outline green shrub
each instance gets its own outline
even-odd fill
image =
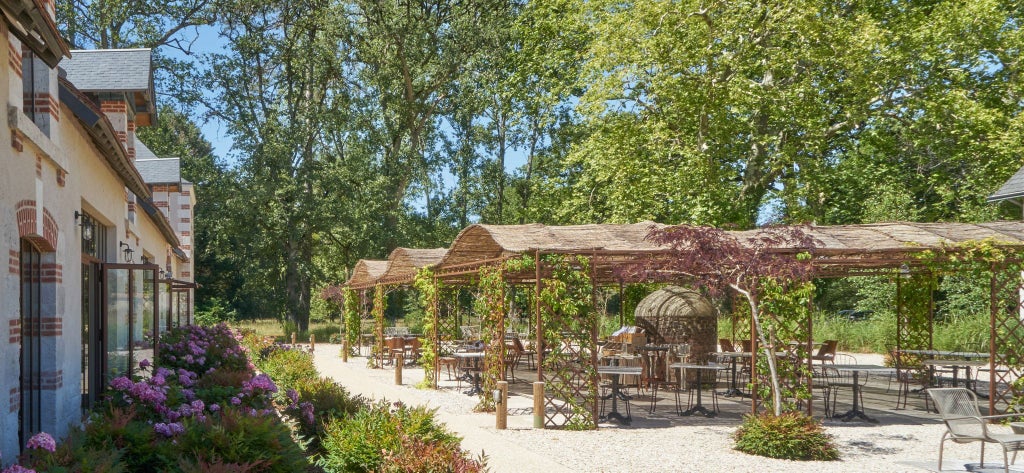
[[[311,330],[309,333],[315,335],[315,338],[318,343],[340,343],[340,335],[341,329],[340,325],[332,324],[331,325],[321,326]],[[332,341],[332,337],[338,340],[338,342]]]
[[[219,298],[212,297],[205,306],[196,310],[194,320],[195,324],[205,326],[213,326],[219,323],[235,323],[237,319],[237,312],[225,301]]]
[[[830,434],[826,434],[818,421],[802,413],[792,412],[777,416],[767,413],[755,416],[751,415],[746,416],[743,423],[735,433],[736,449],[749,454],[781,459],[796,460],[830,461],[839,459],[839,454]]]
[[[295,389],[301,384],[314,381],[320,377],[314,365],[312,355],[301,350],[283,347],[276,345],[264,350],[262,359],[256,362],[257,367],[272,378],[279,388],[281,393],[288,389]]]
[[[287,473],[304,471],[309,465],[306,455],[297,443],[292,439],[290,429],[274,415],[247,415],[236,409],[225,409],[219,419],[208,418],[202,422],[192,422],[186,426],[185,433],[176,439],[176,446],[180,453],[180,457],[205,463],[220,462],[241,465],[250,465],[253,471],[268,473]],[[176,457],[174,463],[179,463]]]
[[[299,383],[294,393],[286,393],[287,405],[281,412],[295,424],[301,437],[308,442],[306,448],[312,452],[321,451],[320,440],[324,433],[325,425],[325,420],[350,417],[368,406],[367,401],[360,396],[352,396],[341,386],[326,378],[319,378],[314,380],[307,380]]]
[[[460,471],[482,471],[483,465],[468,458],[459,446],[460,439],[434,422],[434,411],[421,407],[410,408],[398,403],[391,405],[380,403],[360,411],[351,418],[335,420],[327,424],[322,442],[325,452],[318,464],[328,472],[355,472],[398,471],[385,469],[401,465],[414,465],[426,459],[446,459],[445,467],[435,470],[426,469],[422,470],[412,469],[404,471],[457,471],[450,468],[457,463],[466,467]]]
[[[215,418],[209,417],[201,420],[189,419],[183,421],[184,432],[172,439],[158,435],[152,424],[140,420],[131,409],[112,409],[96,415],[83,428],[75,430],[52,453],[35,451],[25,464],[38,471],[55,472],[88,472],[109,473],[151,471],[218,471],[202,469],[204,465],[220,465],[221,471],[275,473],[304,471],[309,465],[305,454],[292,438],[290,429],[275,416],[245,414],[238,409],[226,409]]]
[[[193,388],[197,398],[201,399],[207,404],[228,405],[231,398],[239,394],[242,390],[245,381],[249,381],[252,377],[252,373],[247,371],[215,370],[199,379]]]

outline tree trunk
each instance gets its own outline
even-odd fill
[[[765,331],[761,323],[758,301],[750,291],[746,291],[734,288],[746,296],[751,309],[751,315],[758,338],[767,358],[769,370],[769,378],[771,385],[773,405],[773,412],[776,417],[782,414],[782,398],[775,351],[775,341],[773,336]],[[756,363],[756,357],[753,353],[752,363]]]
[[[308,242],[301,242],[289,241],[285,248],[286,252],[285,285],[286,305],[286,320],[294,324],[299,332],[307,331],[309,325],[310,303],[309,299],[311,284],[309,275],[300,268],[311,260],[311,253]]]

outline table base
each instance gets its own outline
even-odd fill
[[[852,409],[844,414],[837,416],[832,417],[834,418],[846,422],[853,420],[858,419],[868,422],[874,423],[878,423],[878,420],[871,417],[867,415],[864,411],[857,409]]]
[[[631,416],[624,416],[619,412],[610,412],[606,414],[601,416],[599,420],[605,422],[617,421],[623,425],[629,425],[631,422]]]
[[[749,394],[737,388],[731,388],[719,393],[725,397],[750,397]]]
[[[714,417],[718,414],[712,410],[708,409],[702,405],[696,405],[685,411],[679,413],[678,415],[683,416],[691,416],[698,413],[710,418],[710,417]]]

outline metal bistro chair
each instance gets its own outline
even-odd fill
[[[906,409],[907,402],[910,394],[913,392],[924,394],[931,385],[932,380],[929,370],[919,363],[914,363],[915,357],[904,355],[893,349],[889,352],[894,362],[896,370],[895,376],[899,385],[898,390],[896,404],[896,409]],[[925,410],[930,412],[930,397],[925,395]]]
[[[852,371],[843,371],[837,370],[832,366],[827,364],[822,366],[822,372],[824,373],[828,383],[827,393],[831,396],[831,409],[825,408],[835,417],[839,391],[848,388],[851,390],[851,396],[855,393],[859,393],[858,404],[864,406],[863,393],[863,388],[867,383],[868,377],[867,373],[862,373],[858,375],[858,381],[859,387],[854,387],[854,377]],[[837,354],[834,358],[834,363],[838,365],[856,365],[857,361],[854,356],[843,354]]]
[[[526,350],[520,338],[518,336],[512,338],[513,345],[519,356],[519,361],[523,361],[525,359],[528,369],[536,369],[534,359],[536,352],[535,350]]]
[[[1016,417],[1020,417],[1020,414],[1010,414],[982,416],[978,408],[976,395],[967,388],[933,388],[927,390],[947,427],[940,443],[938,469],[942,471],[942,465],[944,442],[948,439],[958,443],[981,442],[981,467],[984,467],[985,443],[997,443],[1002,447],[1004,471],[1009,473],[1008,451],[1013,451],[1012,461],[1015,462],[1017,451],[1024,449],[1024,434],[994,433],[990,431],[989,420]]]
[[[825,340],[822,344],[817,353],[811,356],[811,360],[816,361],[833,363],[836,353],[838,342],[837,340]]]

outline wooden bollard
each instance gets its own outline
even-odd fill
[[[343,340],[342,343],[342,358],[344,363],[348,363],[348,344],[347,340]]]
[[[315,351],[315,334],[310,333],[310,350],[311,352]]]
[[[293,346],[297,344],[297,334],[294,332],[292,332],[291,335],[291,343]]]
[[[404,355],[401,353],[395,353],[395,385],[402,385],[402,368],[404,364]]]
[[[533,383],[533,390],[534,404],[533,411],[534,415],[533,419],[534,429],[544,429],[545,412],[544,409],[544,382],[538,381]]]
[[[501,430],[507,429],[508,403],[508,381],[497,381],[497,388],[500,393],[496,407],[496,429]]]

